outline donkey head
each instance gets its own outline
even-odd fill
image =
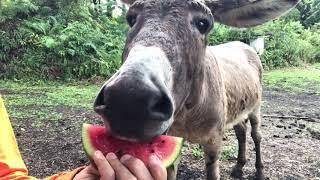
[[[280,15],[296,4],[298,0],[190,0],[123,0],[131,6],[127,13],[127,21],[131,28],[128,34],[122,59],[123,65],[103,86],[94,104],[95,111],[103,117],[106,125],[114,135],[120,138],[135,140],[145,140],[157,135],[165,133],[182,107],[190,108],[198,102],[203,77],[205,64],[203,60],[205,55],[207,43],[207,35],[213,25],[214,20],[224,24],[240,27],[254,26],[263,23]]]

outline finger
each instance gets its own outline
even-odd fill
[[[135,180],[138,178],[135,178],[131,172],[122,164],[114,153],[108,153],[106,157],[112,168],[114,169],[116,178],[118,180]]]
[[[78,173],[77,173],[73,179],[74,180],[81,180],[90,178],[91,179],[96,179],[100,177],[100,176],[97,170],[91,165],[90,165],[86,167]]]
[[[149,171],[145,165],[142,161],[130,155],[124,155],[120,160],[133,174],[137,179],[142,180],[151,180],[153,179]]]
[[[94,165],[90,164],[90,165],[86,167],[87,171],[91,174],[98,175],[100,176],[99,172]]]
[[[104,156],[100,151],[96,151],[94,154],[93,158],[94,162],[96,165],[98,169],[101,179],[102,180],[115,180],[115,172],[107,160]]]
[[[150,163],[148,165],[150,172],[152,176],[155,180],[166,180],[167,178],[167,172],[165,168],[162,163],[157,156],[153,155],[150,158]]]

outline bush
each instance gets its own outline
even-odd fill
[[[286,17],[281,19],[278,19],[260,26],[254,28],[242,29],[237,29],[219,25],[209,34],[209,44],[213,45],[230,41],[241,41],[247,43],[249,43],[251,39],[255,39],[259,36],[265,36],[265,51],[261,58],[265,69],[271,69],[289,66],[297,66],[306,63],[313,63],[320,62],[320,51],[319,47],[320,38],[320,34],[316,27],[313,29],[305,29],[300,22],[289,20]]]
[[[39,14],[31,16],[26,16],[19,18],[13,13],[4,20],[7,26],[0,26],[0,48],[4,50],[0,52],[0,78],[15,78],[20,79],[26,77],[36,79],[40,78],[47,79],[77,79],[90,78],[96,76],[109,77],[119,67],[123,47],[125,40],[125,34],[127,30],[123,17],[116,18],[106,17],[99,12],[86,7],[72,8],[65,7],[63,10],[54,14],[44,16]],[[11,5],[11,11],[14,6],[19,4]],[[12,23],[12,27],[7,25]]]
[[[0,3],[0,78],[19,79],[72,79],[85,79],[97,76],[105,78],[111,76],[120,65],[121,56],[124,45],[127,28],[123,15],[118,18],[113,18],[111,12],[114,8],[114,0],[110,0],[107,4],[94,7],[85,0],[72,0],[68,1],[58,0],[7,0]],[[320,24],[316,23],[307,30],[298,20],[301,15],[300,10],[296,9],[287,16],[254,28],[238,29],[216,24],[208,37],[209,46],[237,40],[247,43],[259,36],[265,36],[265,51],[261,58],[265,69],[271,69],[288,66],[297,66],[306,63],[320,62]]]
[[[30,1],[26,0],[17,0],[13,2],[9,1],[7,2],[3,2],[4,4],[3,3],[2,5],[0,1],[0,23],[2,23],[8,20],[14,20],[15,18],[19,18],[21,19],[29,17],[35,14],[36,14],[40,7]]]

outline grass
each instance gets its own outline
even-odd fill
[[[264,73],[264,82],[265,86],[272,88],[282,89],[283,90],[295,92],[312,92],[320,95],[320,63],[316,64],[310,65],[304,67],[294,68],[290,68],[275,70],[267,72]]]
[[[236,157],[237,153],[237,149],[235,145],[227,145],[227,144],[223,146],[223,149],[221,157],[222,160],[232,160],[236,158],[237,156]]]
[[[39,109],[41,110],[35,109],[26,109],[23,111],[19,110],[15,111],[15,109],[11,108],[7,108],[10,110],[8,110],[12,117],[19,118],[31,118],[41,120],[54,120],[61,119],[63,118],[63,114],[61,112],[57,112],[50,110],[43,108],[45,109]]]
[[[60,119],[64,116],[61,112],[57,111],[58,107],[61,107],[65,109],[71,108],[82,109],[92,109],[94,99],[100,87],[99,86],[81,82],[75,83],[51,82],[38,82],[34,83],[26,82],[4,81],[0,81],[1,86],[0,89],[0,94],[2,94],[7,108],[11,117],[18,118],[34,118],[39,120],[48,119],[53,120]]]
[[[237,150],[236,146],[235,145],[231,145],[227,144],[223,146],[222,154],[221,155],[221,159],[224,160],[232,160],[236,158]],[[199,159],[204,157],[204,153],[200,145],[196,144],[192,146],[191,152],[194,157]]]
[[[66,109],[70,108],[90,110],[92,107],[94,99],[100,88],[100,84],[98,85],[86,82],[73,82],[73,83],[45,81],[30,82],[18,81],[8,81],[0,80],[0,94],[4,96],[5,103],[11,117],[16,118],[33,118],[35,126],[41,126],[47,120],[52,120],[65,119],[65,114],[61,113],[61,108]],[[266,87],[279,89],[294,92],[312,92],[320,95],[320,63],[316,64],[310,65],[304,67],[283,69],[268,71],[264,73],[264,83]],[[236,151],[235,147],[226,145],[223,150],[222,159],[228,160],[234,158]],[[194,146],[192,149],[193,156],[199,158],[203,157],[203,152],[200,146]]]
[[[196,158],[203,158],[204,157],[204,153],[200,145],[196,144],[197,145],[192,146],[191,152],[192,150],[192,155]]]
[[[1,86],[0,90],[9,90],[9,94],[4,96],[7,101],[8,105],[24,106],[35,105],[52,106],[56,105],[63,106],[90,108],[92,107],[92,103],[95,96],[99,89],[99,86],[95,85],[83,84],[67,84],[55,82],[49,82],[46,84],[39,83],[39,84],[24,83],[10,82],[6,82],[0,81]]]

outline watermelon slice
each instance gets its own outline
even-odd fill
[[[183,138],[177,137],[162,135],[154,137],[153,139],[147,142],[134,142],[117,139],[111,136],[107,129],[103,126],[86,124],[83,124],[82,129],[82,142],[86,153],[91,160],[93,155],[96,150],[100,150],[105,155],[111,152],[115,153],[119,158],[125,154],[129,154],[143,161],[147,166],[149,159],[149,157],[153,154],[157,156],[162,162],[165,167],[167,167],[174,163],[177,158],[181,152],[182,147],[183,143]]]

